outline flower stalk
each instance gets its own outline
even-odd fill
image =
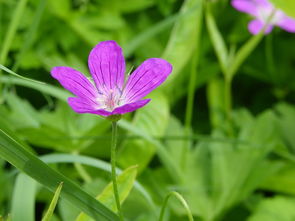
[[[113,185],[113,189],[116,203],[117,208],[119,217],[120,217],[120,221],[123,221],[124,219],[121,209],[120,200],[119,195],[117,182],[116,175],[116,160],[117,142],[117,121],[112,121],[112,130],[111,149],[111,173]]]

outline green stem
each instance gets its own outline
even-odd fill
[[[114,194],[117,208],[120,219],[122,221],[124,220],[123,215],[121,209],[120,201],[117,184],[116,175],[116,154],[117,136],[117,121],[113,121],[112,124],[112,131],[111,150],[111,162],[112,178]]]
[[[190,136],[192,131],[192,122],[194,106],[194,101],[195,85],[197,72],[196,69],[198,59],[198,55],[196,52],[192,59],[190,76],[189,80],[189,84],[187,94],[187,101],[185,119],[185,134],[186,136]],[[181,158],[181,164],[184,170],[185,167],[187,154],[189,148],[192,143],[191,140],[187,140],[189,141],[185,143],[188,145],[184,145],[182,149]]]
[[[183,197],[182,196],[182,195],[177,192],[173,191],[174,192],[171,192],[165,197],[163,205],[161,211],[159,219],[159,221],[163,221],[164,217],[165,210],[167,206],[169,198],[172,196],[175,196],[181,203],[185,209],[187,213],[188,219],[190,221],[194,221],[193,216],[187,203]]]
[[[232,123],[232,102],[231,89],[232,79],[229,77],[225,77],[224,93],[225,99],[225,111],[227,122],[228,132],[230,136],[232,133],[232,127],[231,129]]]

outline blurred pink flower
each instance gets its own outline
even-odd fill
[[[233,7],[238,10],[252,15],[255,19],[250,22],[248,26],[249,31],[253,34],[258,34],[266,24],[266,23],[274,10],[274,13],[265,30],[265,35],[271,32],[274,26],[278,26],[283,29],[289,32],[295,32],[295,19],[288,16],[281,10],[277,9],[267,0],[232,0],[231,2]]]
[[[125,62],[122,50],[118,44],[114,41],[104,41],[95,46],[90,53],[88,60],[88,64],[93,82],[89,80],[82,74],[76,70],[69,67],[54,67],[51,71],[51,75],[60,82],[63,87],[77,96],[68,98],[68,103],[76,113],[90,113],[104,116],[119,115],[130,112],[142,107],[148,103],[151,99],[141,99],[163,83],[172,71],[172,65],[163,59],[157,58],[150,58],[143,62],[128,78],[125,83]]]

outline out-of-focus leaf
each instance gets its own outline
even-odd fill
[[[190,14],[185,17],[181,19],[175,24],[171,33],[169,41],[165,50],[163,54],[163,58],[168,60],[173,66],[173,71],[172,75],[168,79],[165,88],[167,90],[173,89],[171,84],[168,83],[171,82],[178,83],[173,79],[175,79],[182,75],[178,74],[188,62],[193,52],[199,49],[196,46],[196,42],[198,42],[200,31],[202,15],[202,8],[203,0],[185,0],[181,8],[181,13],[185,13],[191,10]]]
[[[273,198],[266,199],[260,202],[258,206],[255,210],[253,214],[246,220],[249,221],[260,221],[264,220],[271,221],[293,221],[295,217],[295,209],[294,211],[295,203],[295,198],[283,196],[277,196]]]
[[[224,126],[225,114],[225,110],[224,95],[223,97],[224,91],[224,83],[221,79],[217,78],[214,78],[208,83],[207,88],[207,97],[210,114],[210,121],[213,128],[217,128],[221,129],[221,128],[225,129]]]
[[[5,37],[1,50],[0,55],[0,63],[4,65],[5,65],[8,53],[13,42],[18,27],[21,22],[22,15],[24,11],[28,0],[19,0],[17,6],[15,9],[14,15],[10,21],[9,27],[7,31],[5,31],[6,36]]]
[[[36,182],[32,182],[31,178],[24,174],[19,174],[16,179],[15,183],[12,201],[11,215],[13,220],[17,221],[21,221],[25,220],[30,221],[34,221],[35,219],[35,202],[36,186]],[[24,199],[30,199],[25,201],[25,204],[23,200]]]
[[[71,95],[70,93],[62,89],[55,86],[45,84],[41,84],[23,79],[22,79],[15,77],[1,76],[0,78],[0,82],[8,84],[13,84],[22,86],[34,89],[46,94],[53,96],[61,100],[66,101],[68,97],[72,96]]]
[[[21,128],[30,127],[35,128],[39,127],[40,124],[38,118],[38,112],[32,107],[30,103],[20,98],[15,94],[11,93],[5,95],[5,98],[10,108],[10,112],[8,118],[9,116],[11,124],[12,123],[14,128]]]
[[[169,108],[168,103],[166,97],[159,93],[155,93],[149,105],[145,106],[144,108],[137,111],[135,115],[134,120],[132,123],[134,127],[143,132],[151,136],[160,136],[164,135],[168,122],[169,118]],[[122,150],[119,153],[119,164],[125,167],[135,164],[139,166],[139,171],[142,171],[148,164],[156,152],[156,148],[155,145],[145,140],[139,139],[135,140],[126,140],[123,144]]]
[[[280,134],[283,139],[283,140],[288,146],[290,148],[294,151],[295,151],[295,138],[294,134],[295,128],[295,106],[290,105],[286,103],[279,103],[275,108],[275,109],[278,114],[277,116],[278,120],[277,122],[279,126],[280,130]]]
[[[227,70],[228,60],[228,52],[225,43],[221,34],[215,22],[215,20],[212,14],[210,9],[210,5],[208,3],[206,10],[206,14],[205,19],[206,17],[206,23],[210,38],[213,45],[213,47],[218,58],[219,63],[221,67],[222,72],[225,74],[227,73],[226,70]]]
[[[270,2],[271,2],[278,8],[282,10],[287,14],[292,17],[295,18],[295,2],[292,0],[270,0]]]
[[[120,201],[121,205],[122,204],[129,194],[132,189],[136,177],[137,171],[137,166],[132,166],[123,171],[117,178],[118,189]],[[107,185],[107,186],[96,198],[105,205],[109,208],[113,210],[115,212],[117,212],[117,209],[115,201],[112,182]],[[82,213],[77,217],[76,221],[90,221],[94,219],[89,218],[86,214]]]
[[[275,117],[271,112],[266,112],[257,118],[256,120],[242,126],[236,143],[221,142],[217,141],[208,142],[204,141],[198,144],[196,148],[188,159],[187,171],[185,177],[184,188],[189,190],[186,196],[194,213],[200,216],[205,220],[211,220],[218,217],[230,208],[250,195],[253,190],[259,186],[261,182],[278,171],[282,164],[276,164],[271,162],[266,159],[266,155],[274,148],[276,142]],[[212,136],[220,138],[224,136],[218,131]]]
[[[281,169],[276,173],[271,176],[262,183],[260,187],[269,191],[271,191],[283,193],[290,194],[294,196],[295,195],[295,191],[294,187],[295,183],[295,167],[293,163],[287,163],[281,162],[282,166],[283,165]]]

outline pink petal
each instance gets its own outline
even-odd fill
[[[146,100],[142,100],[131,103],[126,104],[120,107],[116,108],[115,109],[112,113],[113,114],[123,114],[134,111],[137,109],[142,107],[148,103],[151,99],[144,99]]]
[[[255,19],[256,20],[253,20],[249,23],[248,28],[251,33],[255,35],[259,33],[263,28],[265,24],[259,20]],[[265,31],[265,34],[267,34],[271,32],[273,28],[273,26],[272,25],[268,25]]]
[[[92,103],[94,102],[90,102],[82,98],[78,97],[70,97],[69,99],[68,97],[68,102],[71,107],[75,112],[80,113],[88,113],[95,114],[99,115],[106,116],[112,115],[111,112],[106,111],[102,109],[99,109],[99,106],[94,104]]]
[[[139,100],[145,96],[164,82],[167,77],[168,77],[172,70],[172,65],[163,59],[157,58],[150,58],[143,62],[131,75],[128,80],[125,88],[124,89],[122,97],[125,98],[125,103],[132,103]]]
[[[291,18],[287,16],[284,16],[284,18],[276,24],[280,27],[285,30],[289,32],[295,32],[295,19]]]
[[[231,3],[233,7],[239,11],[244,12],[250,14],[254,16],[257,15],[257,3],[255,1],[251,0],[232,0]]]
[[[95,87],[84,75],[77,71],[69,67],[54,67],[51,71],[51,76],[58,80],[63,87],[71,92],[75,95],[79,97],[84,98],[88,100],[92,100],[94,101],[97,96],[97,90]]]
[[[122,89],[124,82],[125,62],[122,50],[118,44],[114,41],[103,41],[97,45],[93,48],[89,55],[88,62],[89,69],[97,88],[104,91],[116,88]]]

